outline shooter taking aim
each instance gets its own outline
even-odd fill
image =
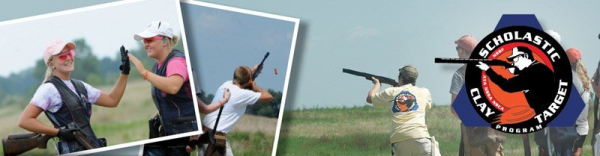
[[[556,93],[556,88],[551,84],[555,84],[554,74],[546,65],[542,64],[534,59],[531,51],[528,47],[517,46],[512,49],[512,54],[506,58],[511,62],[514,68],[508,68],[509,71],[515,75],[513,78],[507,79],[499,75],[493,70],[489,70],[490,68],[486,63],[480,62],[476,66],[487,74],[492,82],[496,84],[503,90],[511,93],[521,91],[523,92],[530,107],[534,109],[537,115],[541,113],[552,103],[553,98],[543,98],[546,97],[553,97],[552,95]]]

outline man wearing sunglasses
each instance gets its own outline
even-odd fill
[[[372,78],[374,86],[368,93],[366,101],[377,107],[383,107],[390,108],[392,127],[392,133],[390,137],[390,141],[392,148],[392,155],[439,155],[439,150],[437,150],[437,142],[429,135],[427,126],[425,120],[426,109],[430,109],[432,104],[431,95],[428,89],[415,86],[418,75],[417,69],[410,64],[399,69],[398,82],[400,86],[390,87],[380,92],[381,84],[377,78]]]

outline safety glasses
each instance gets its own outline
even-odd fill
[[[71,57],[73,59],[75,55],[75,51],[73,50],[68,50],[70,51],[65,51],[58,54],[57,57],[59,60],[64,61],[68,58],[66,57]]]
[[[156,40],[161,40],[165,38],[162,36],[155,36],[150,38],[145,38],[144,37],[143,42],[147,44],[150,43],[151,43]]]

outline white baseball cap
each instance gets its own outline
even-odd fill
[[[153,37],[159,35],[165,36],[169,38],[173,38],[173,31],[169,23],[162,21],[154,21],[150,23],[150,25],[142,32],[138,33],[134,35],[134,39],[139,41],[145,38],[148,38]]]
[[[559,43],[561,42],[561,37],[556,31],[552,30],[546,30],[545,32],[551,36]]]

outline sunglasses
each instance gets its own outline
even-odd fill
[[[71,57],[73,59],[75,55],[75,51],[74,50],[70,50],[68,51],[62,52],[57,55],[57,58],[62,61],[64,61],[68,58],[66,57]]]
[[[156,40],[161,40],[165,38],[162,36],[155,36],[150,38],[145,38],[144,37],[143,42],[147,44],[150,43],[151,43]]]

